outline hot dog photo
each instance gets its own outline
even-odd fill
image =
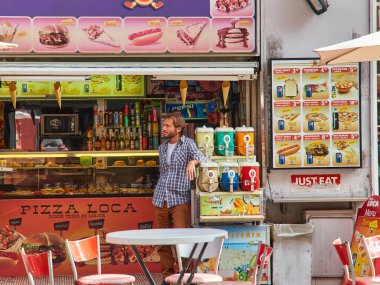
[[[275,136],[274,154],[273,156],[274,160],[273,164],[280,168],[282,167],[285,168],[292,167],[296,168],[301,166],[302,161],[301,144],[301,136],[298,135],[294,136],[285,135],[283,136]]]
[[[125,37],[124,42],[124,48],[125,52],[129,52],[138,53],[142,52],[161,53],[166,51],[167,49],[165,38],[166,27],[167,25],[167,20],[164,18],[135,18],[131,17],[124,20]]]

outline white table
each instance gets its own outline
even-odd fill
[[[189,266],[197,247],[201,243],[203,243],[202,249],[197,257],[192,271],[187,283],[190,284],[196,269],[209,242],[213,242],[217,238],[221,237],[228,238],[228,232],[224,230],[209,228],[172,228],[168,229],[158,229],[130,230],[107,233],[106,237],[106,242],[113,244],[130,245],[139,263],[151,285],[156,285],[141,256],[135,247],[138,245],[165,245],[188,244],[194,244],[190,257],[183,269],[176,284],[180,284],[183,277]]]

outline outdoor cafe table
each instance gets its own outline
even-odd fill
[[[189,278],[187,284],[191,283],[193,276],[206,248],[208,243],[212,242],[217,238],[221,237],[228,238],[228,232],[224,230],[209,228],[171,228],[169,229],[154,229],[132,230],[128,230],[115,232],[111,232],[106,235],[106,243],[125,245],[130,245],[140,265],[151,285],[156,285],[156,284],[152,277],[136,247],[138,245],[160,245],[194,244],[194,245],[187,263],[180,274],[177,284],[180,284],[183,277],[190,264],[191,258],[197,258]],[[198,256],[193,256],[199,244],[203,244]]]

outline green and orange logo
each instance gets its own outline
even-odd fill
[[[158,9],[164,6],[164,3],[160,1],[158,2],[157,2],[154,0],[136,0],[132,1],[126,1],[123,3],[124,7],[131,9],[133,9],[138,5],[143,7],[147,7],[150,6],[157,10]]]

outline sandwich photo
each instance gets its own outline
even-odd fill
[[[59,25],[54,24],[50,24],[43,27],[41,29],[38,33],[39,35],[39,41],[43,46],[51,48],[60,48],[65,47],[68,45],[69,41],[69,32],[67,28],[67,27]]]
[[[19,259],[19,255],[23,241],[24,237],[19,233],[11,229],[7,226],[3,227],[5,228],[0,229],[0,269],[8,269],[14,267],[18,263]]]
[[[310,154],[314,156],[325,156],[329,154],[328,146],[324,143],[320,141],[316,141],[311,143],[305,147],[306,153],[308,155]]]
[[[292,144],[294,145],[290,145],[283,148],[278,149],[276,153],[278,155],[282,154],[286,156],[295,154],[296,153],[301,149],[301,146],[298,144]]]
[[[132,45],[139,46],[144,46],[152,44],[156,42],[162,38],[163,34],[162,30],[159,26],[155,28],[145,29],[131,34],[128,36],[128,40],[130,40]]]
[[[203,30],[207,24],[207,22],[198,22],[200,23],[191,24],[178,29],[176,33],[178,38],[187,46],[192,47],[194,48],[199,39],[200,36]]]
[[[289,79],[285,80],[284,89],[284,96],[287,97],[294,97],[298,96],[298,84],[296,80],[292,78],[293,79]]]
[[[48,250],[52,250],[53,265],[56,266],[62,263],[66,258],[66,252],[64,240],[58,235],[54,233],[46,232],[41,232],[43,233],[38,233],[30,235],[27,239],[24,240],[22,246],[27,254],[31,254],[45,252]]]
[[[312,83],[304,85],[304,93],[307,94],[306,90],[309,86],[311,89],[312,96],[324,96],[328,94],[328,85],[327,81],[323,81],[319,83]]]

